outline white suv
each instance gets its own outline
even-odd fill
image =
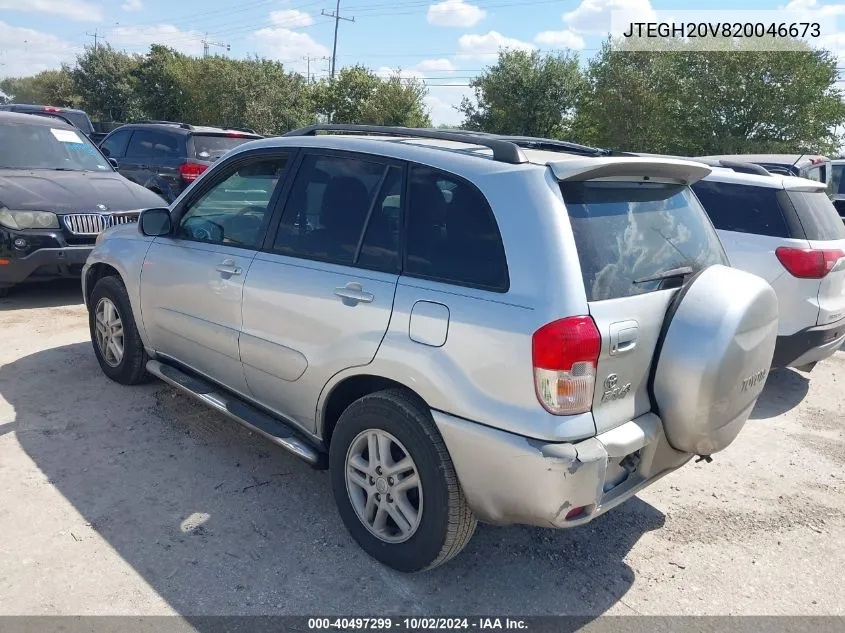
[[[714,167],[711,173],[692,187],[711,218],[732,265],[762,277],[775,289],[779,302],[779,331],[773,366],[789,366],[809,370],[819,361],[833,354],[845,340],[845,228],[828,196],[823,183],[796,177],[768,174],[764,171],[749,174],[753,166],[730,162],[733,168]]]

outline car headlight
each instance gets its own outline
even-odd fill
[[[55,229],[59,228],[58,218],[55,213],[44,211],[35,211],[11,210],[4,207],[0,207],[0,225],[12,229]]]

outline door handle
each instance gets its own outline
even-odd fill
[[[215,267],[217,271],[224,275],[242,275],[242,268],[235,265],[234,260],[226,259],[220,264]]]
[[[370,293],[363,291],[361,284],[355,282],[351,282],[342,287],[335,288],[334,294],[339,297],[345,305],[355,306],[359,303],[372,303],[374,299],[374,295]]]
[[[636,346],[639,334],[638,329],[638,323],[635,321],[625,321],[611,324],[610,329],[610,355],[614,355],[623,354],[632,351]]]

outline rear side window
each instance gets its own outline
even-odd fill
[[[275,251],[284,255],[396,272],[398,261],[398,220],[401,203],[399,198],[401,177],[401,169],[380,163],[348,157],[309,155],[304,158],[294,181],[273,246]]]
[[[717,229],[776,237],[790,237],[790,233],[778,199],[778,190],[773,188],[708,181],[704,180],[697,183],[692,187]]]
[[[184,138],[173,134],[141,129],[134,131],[127,152],[127,156],[134,157],[142,157],[160,159],[185,157]]]
[[[845,226],[825,191],[809,192],[787,191],[787,196],[795,208],[807,239],[812,240],[832,240],[845,238]]]
[[[696,271],[713,264],[728,264],[719,240],[700,204],[687,186],[649,183],[587,181],[561,183],[561,191],[568,210],[588,300],[595,301],[625,297],[666,288],[668,282],[677,283],[677,279],[645,281],[649,277],[678,268],[689,267]]]
[[[193,134],[194,155],[197,159],[202,160],[212,161],[216,160],[230,150],[236,147],[254,139],[241,136],[209,135]]]
[[[503,292],[508,291],[509,283],[505,253],[498,227],[488,202],[475,187],[455,176],[427,167],[413,166],[410,170],[406,259],[404,271],[408,274],[443,282]]]

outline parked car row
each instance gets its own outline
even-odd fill
[[[319,468],[328,468],[338,510],[351,535],[371,556],[396,569],[410,572],[436,567],[458,554],[472,536],[477,521],[565,528],[589,522],[695,457],[707,462],[733,442],[753,409],[771,368],[787,365],[810,369],[845,341],[845,231],[821,181],[774,174],[748,161],[622,154],[561,141],[454,131],[334,125],[313,126],[263,141],[250,132],[151,121],[120,127],[103,141],[103,152],[77,149],[88,141],[45,119],[7,114],[15,125],[37,127],[65,168],[89,153],[78,173],[89,182],[103,174],[156,199],[121,216],[129,221],[92,224],[81,276],[94,353],[105,376],[128,386],[158,377]],[[1,219],[3,245],[63,226],[76,226],[75,213],[44,211],[43,200]],[[149,178],[121,179],[104,155],[128,172],[142,152],[159,162],[162,151],[171,159],[167,181],[153,194]],[[30,165],[19,178],[42,173]]]

